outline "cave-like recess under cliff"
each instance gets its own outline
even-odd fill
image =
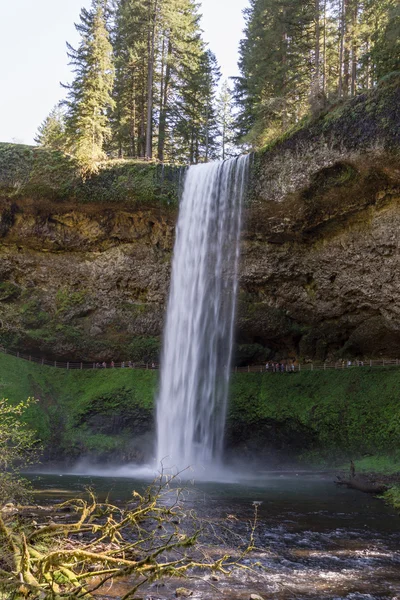
[[[237,364],[245,364],[271,358],[300,357],[321,360],[345,357],[400,357],[400,286],[399,269],[400,193],[400,75],[394,74],[372,92],[335,107],[326,114],[294,131],[254,156],[244,223],[237,331]],[[152,361],[157,359],[169,284],[178,192],[183,173],[178,168],[124,161],[113,161],[101,166],[98,173],[83,180],[74,161],[54,151],[0,143],[0,345],[44,357],[81,361],[116,360]]]

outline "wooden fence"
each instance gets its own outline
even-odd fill
[[[324,362],[320,363],[311,362],[294,364],[290,361],[283,361],[283,369],[274,367],[270,362],[267,370],[265,365],[253,365],[245,367],[235,367],[233,371],[239,373],[287,373],[309,371],[334,370],[342,370],[352,368],[400,367],[400,363],[399,359],[379,359],[377,360],[352,361],[350,366],[347,361],[340,361],[333,363]],[[23,353],[10,351],[0,346],[0,352],[6,354],[16,357],[20,359],[41,365],[56,368],[72,370],[88,370],[109,368],[131,368],[141,370],[158,370],[161,366],[157,363],[134,363],[129,361],[114,363],[115,364],[94,362],[90,363],[82,362],[49,360],[28,355]]]

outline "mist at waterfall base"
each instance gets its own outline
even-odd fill
[[[224,438],[234,333],[239,264],[243,198],[246,190],[249,166],[249,156],[242,156],[236,159],[193,166],[187,172],[179,211],[173,260],[170,292],[165,325],[159,388],[156,400],[156,451],[152,463],[144,466],[130,464],[103,468],[81,460],[73,472],[126,477],[154,477],[156,473],[171,474],[179,473],[182,478],[191,479],[236,481],[239,475],[237,469],[229,469],[223,465]]]

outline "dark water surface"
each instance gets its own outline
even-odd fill
[[[265,599],[346,599],[351,600],[400,599],[400,515],[385,505],[382,501],[359,492],[336,487],[330,478],[309,475],[293,476],[265,475],[261,478],[233,484],[202,483],[186,484],[189,489],[186,501],[196,509],[197,513],[215,527],[224,548],[233,548],[236,540],[248,539],[254,509],[253,502],[261,502],[256,533],[256,550],[244,560],[249,570],[235,569],[230,577],[218,576],[219,580],[212,583],[206,579],[184,581],[183,586],[194,591],[192,598],[210,599],[249,600],[251,593],[258,593]],[[77,495],[90,484],[103,498],[111,491],[113,501],[128,500],[133,489],[140,491],[148,485],[144,481],[106,477],[42,475],[34,479],[38,502],[62,500],[69,495]],[[143,591],[142,598],[160,600],[173,598],[177,587],[182,587],[182,582],[170,581]],[[116,584],[105,598],[118,598],[123,596],[124,586]]]

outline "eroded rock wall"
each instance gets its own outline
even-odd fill
[[[237,362],[246,364],[272,358],[300,357],[324,360],[350,356],[367,357],[400,357],[399,231],[400,225],[400,80],[397,75],[368,96],[360,96],[255,156],[244,225],[237,333]],[[157,359],[169,286],[175,224],[177,215],[176,202],[154,202],[154,188],[147,201],[139,202],[134,187],[147,181],[142,166],[139,179],[129,180],[129,165],[123,165],[123,171],[112,172],[112,191],[130,190],[126,201],[106,202],[110,194],[97,195],[108,178],[91,185],[92,195],[81,182],[79,189],[86,202],[58,195],[41,199],[36,176],[34,198],[19,183],[0,188],[0,343],[8,348],[56,358],[84,361],[121,360],[151,361]]]

